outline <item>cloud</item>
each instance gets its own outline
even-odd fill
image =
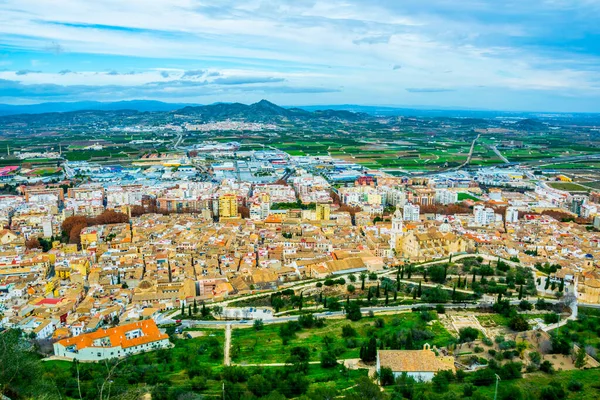
[[[74,73],[76,73],[68,69],[64,69],[58,72],[59,75],[64,75]]]
[[[392,70],[395,70],[393,71],[401,69],[403,67],[399,64],[395,64],[394,66],[393,64]]]
[[[106,75],[115,76],[121,75],[118,73],[120,72],[114,71],[116,70],[112,70],[108,72],[107,71]]]
[[[436,93],[451,92],[455,91],[455,89],[443,88],[408,88],[404,89],[408,92],[413,93]]]
[[[23,70],[19,70],[15,72],[16,75],[20,76],[29,75],[27,74],[41,73],[41,71],[36,71],[24,69]]]
[[[244,85],[248,84],[269,83],[275,83],[284,82],[285,80],[284,78],[264,77],[255,77],[233,76],[228,77],[217,78],[210,83],[221,85]]]
[[[245,86],[212,84],[205,81],[175,80],[164,82],[151,82],[136,86],[110,85],[59,85],[51,83],[41,84],[26,84],[16,81],[0,79],[0,99],[13,98],[20,98],[35,99],[39,101],[66,101],[85,100],[93,97],[99,100],[127,100],[145,98],[171,99],[209,96],[214,95],[227,95],[239,93],[286,93],[290,94],[309,93],[336,93],[340,89],[323,87],[262,85],[251,85]]]
[[[161,71],[160,74],[163,78],[168,78],[170,77],[170,73],[166,71]]]
[[[204,70],[187,70],[189,71],[185,71],[181,77],[182,78],[195,78],[204,76],[206,73],[206,71]]]
[[[353,40],[353,43],[357,45],[366,44],[380,44],[389,43],[391,36],[389,35],[378,35],[376,36],[368,36],[358,39]]]

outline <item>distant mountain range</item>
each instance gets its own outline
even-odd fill
[[[367,120],[376,117],[388,117],[401,116],[439,118],[487,119],[498,118],[563,120],[575,118],[598,121],[599,114],[574,114],[494,111],[488,110],[478,110],[435,108],[431,109],[423,106],[405,107],[381,106],[365,106],[348,104],[335,105],[282,107],[265,100],[249,105],[238,103],[217,103],[209,105],[178,103],[170,103],[148,100],[134,100],[114,102],[97,102],[93,101],[44,103],[28,105],[10,105],[0,104],[0,117],[23,121],[28,118],[25,114],[48,114],[43,117],[68,121],[83,112],[89,115],[99,114],[132,115],[143,113],[164,113],[165,118],[175,114],[191,116],[206,121],[211,121],[227,119],[243,119],[250,122],[273,122],[284,119],[299,120],[317,119],[349,121]],[[51,113],[62,113],[57,115]]]
[[[188,120],[203,122],[211,122],[229,119],[237,119],[249,122],[278,122],[286,120],[295,121],[315,121],[319,120],[340,121],[359,121],[372,119],[371,114],[341,110],[323,110],[309,111],[299,108],[284,108],[266,100],[262,100],[256,103],[248,105],[239,103],[219,103],[208,105],[187,105],[156,102],[136,101],[112,103],[47,103],[36,108],[28,105],[28,114],[21,113],[15,114],[21,110],[14,108],[11,114],[0,115],[0,122],[7,123],[35,121],[39,123],[48,125],[57,124],[81,124],[83,119],[88,121],[102,119],[113,118],[117,121],[122,118],[126,118],[130,123],[152,120],[156,122],[172,122],[177,117],[186,116]],[[60,104],[67,104],[72,110],[64,111],[65,106]],[[61,112],[46,111],[52,109],[61,109]]]

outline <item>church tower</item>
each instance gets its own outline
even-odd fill
[[[395,250],[396,249],[397,241],[403,234],[403,215],[398,206],[396,206],[396,210],[393,215],[392,222],[392,226],[390,242],[390,247]]]

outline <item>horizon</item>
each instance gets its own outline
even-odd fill
[[[451,5],[442,0],[421,4],[399,4],[386,0],[367,5],[357,1],[342,2],[306,1],[298,2],[228,1],[213,5],[193,1],[167,2],[163,1],[116,3],[106,0],[92,3],[76,2],[58,7],[34,0],[27,2],[8,0],[0,7],[0,101],[4,104],[92,101],[110,102],[139,100],[200,104],[240,102],[248,105],[264,98],[281,105],[354,105],[384,107],[529,112],[600,113],[600,27],[594,22],[600,8],[598,0],[579,2],[536,0],[527,4],[515,2],[501,10],[491,0],[479,0]]]

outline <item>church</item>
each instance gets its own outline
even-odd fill
[[[449,229],[440,229],[433,227],[422,232],[418,232],[414,230],[405,231],[403,220],[403,215],[399,208],[397,207],[392,219],[392,227],[390,235],[390,246],[394,251],[398,259],[407,259],[413,262],[418,262],[425,261],[437,258],[442,258],[454,253],[466,252],[467,247],[467,242],[462,238],[450,232]]]

